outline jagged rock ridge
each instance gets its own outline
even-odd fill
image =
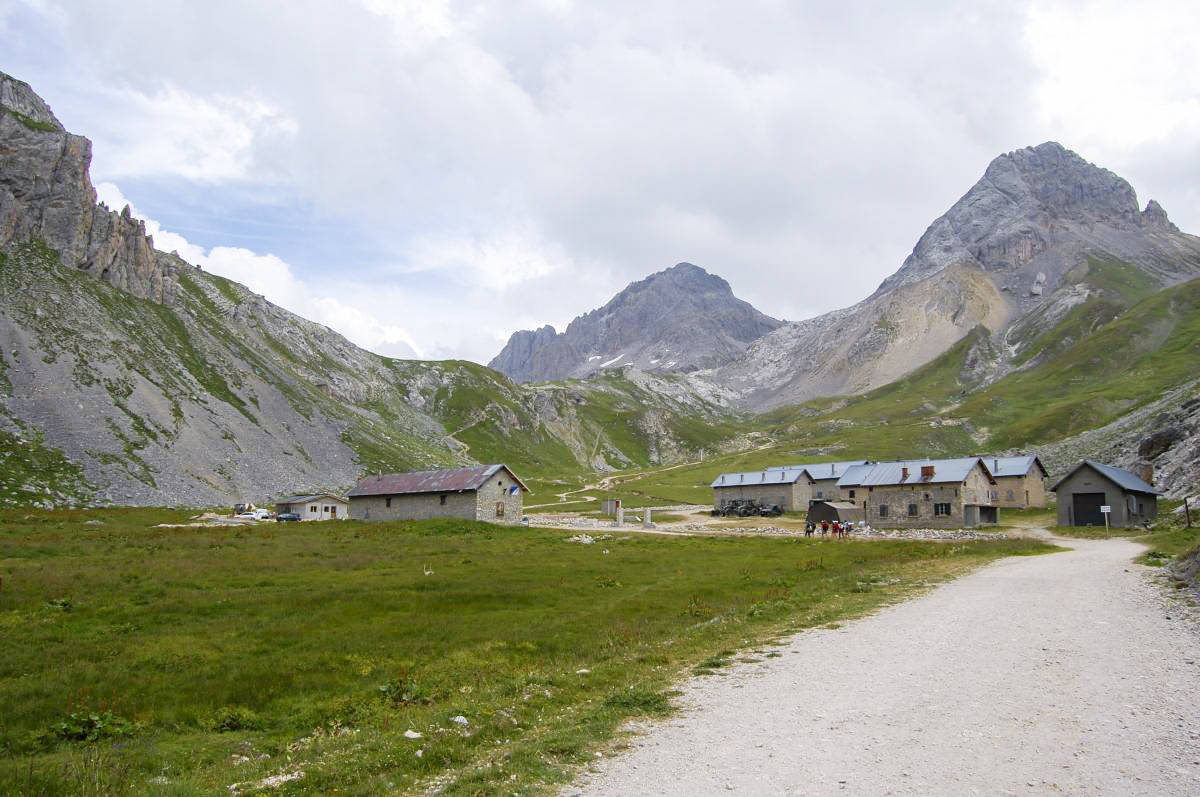
[[[703,376],[734,391],[746,404],[762,409],[829,395],[860,393],[888,383],[935,358],[977,326],[984,326],[1004,344],[999,350],[1014,355],[1022,342],[1049,328],[1073,308],[1106,287],[1103,265],[1135,269],[1148,284],[1163,287],[1200,275],[1200,238],[1179,232],[1156,201],[1140,211],[1134,190],[1126,181],[1052,142],[997,157],[967,194],[930,226],[899,270],[884,281],[873,295],[849,308],[783,326],[751,344],[743,358]]]
[[[688,371],[719,366],[740,356],[748,344],[780,326],[780,322],[765,315],[735,297],[726,281],[690,263],[682,263],[629,285],[604,306],[577,318],[560,334],[551,326],[516,332],[489,365],[519,382],[542,381],[587,376],[607,368],[635,367],[644,371]]]

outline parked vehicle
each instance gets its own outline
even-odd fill
[[[296,513],[289,513],[280,513],[275,517],[276,522],[297,522],[301,520],[300,515]]]

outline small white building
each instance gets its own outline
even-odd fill
[[[349,519],[349,505],[347,499],[328,494],[304,495],[286,497],[276,502],[276,514],[293,513],[299,515],[302,521],[311,521]]]

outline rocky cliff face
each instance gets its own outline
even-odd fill
[[[548,325],[535,331],[518,331],[489,366],[521,382],[585,377],[605,369],[633,366],[642,371],[677,372],[719,366],[740,356],[748,344],[780,326],[780,322],[761,313],[734,296],[727,282],[691,264],[682,263],[628,286],[603,307],[576,319],[560,334]]]
[[[92,149],[89,140],[66,132],[45,103],[27,85],[0,72],[0,249],[18,241],[41,240],[74,267],[142,298],[168,301],[175,289],[173,274],[178,264],[171,256],[155,251],[142,223],[131,218],[127,208],[120,214],[98,204],[88,174]]]
[[[981,180],[925,233],[897,273],[885,280],[871,297],[850,308],[785,326],[754,342],[742,358],[704,376],[728,388],[753,408],[767,408],[825,395],[859,393],[883,385],[933,359],[979,324],[996,334],[1008,355],[1017,355],[1022,344],[1053,325],[1091,295],[1122,287],[1109,284],[1113,267],[1135,271],[1131,279],[1161,288],[1200,275],[1200,239],[1179,232],[1155,201],[1140,211],[1132,186],[1114,174],[1089,163],[1055,142],[1002,155],[990,164]],[[1002,371],[1005,357],[995,363]]]
[[[649,384],[614,378],[589,386],[522,388],[496,372],[470,363],[400,362],[366,352],[325,327],[299,318],[244,288],[156,250],[140,222],[97,204],[87,173],[91,144],[65,131],[44,103],[24,84],[0,74],[0,503],[224,504],[243,499],[261,502],[287,493],[347,489],[364,473],[504,460],[525,477],[671,461],[715,440],[698,440],[694,426],[731,417],[719,390],[702,399],[683,378],[656,378]]]

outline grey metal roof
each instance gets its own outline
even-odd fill
[[[861,478],[869,473],[874,465],[874,463],[865,463],[847,468],[844,474],[836,484],[840,487],[852,487],[862,485]]]
[[[348,503],[346,498],[341,497],[330,494],[319,494],[315,495],[309,495],[291,496],[275,500],[273,503],[278,504],[295,504],[308,503],[315,500],[322,499],[332,499],[344,503]]]
[[[512,471],[502,464],[494,464],[465,468],[392,474],[385,474],[366,477],[349,493],[350,497],[425,493],[434,492],[457,492],[475,490],[501,469],[506,470],[519,485],[528,492],[528,488]]]
[[[792,484],[806,474],[804,469],[779,468],[748,472],[720,474],[709,486],[713,488],[751,486],[778,484]]]
[[[1049,490],[1054,491],[1068,478],[1084,466],[1089,466],[1125,490],[1135,492],[1157,495],[1161,495],[1162,493],[1136,475],[1126,470],[1091,460],[1087,458],[1056,482]]]
[[[980,457],[994,477],[1026,476],[1033,468],[1035,463],[1042,469],[1043,475],[1047,472],[1036,455],[1022,455],[1005,457],[985,456]]]
[[[841,478],[849,468],[865,464],[868,460],[855,460],[849,461],[803,464],[797,464],[781,466],[770,466],[767,471],[786,470],[806,470],[813,480],[821,480],[833,478]]]
[[[929,459],[893,462],[884,462],[868,465],[869,470],[863,472],[856,470],[850,474],[852,479],[839,480],[838,487],[851,486],[885,486],[933,483],[958,483],[964,481],[972,469],[977,464],[982,464],[985,471],[990,477],[990,471],[979,457],[933,460]],[[922,467],[933,467],[932,478],[922,479]]]

